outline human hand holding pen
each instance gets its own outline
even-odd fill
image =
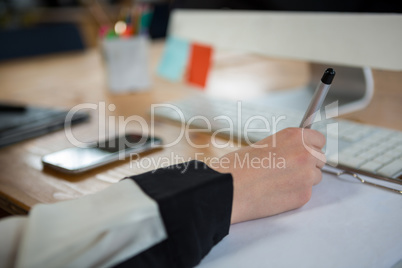
[[[258,145],[267,145],[266,147],[258,148],[251,146],[245,147],[221,157],[221,163],[215,170],[225,173],[231,173],[233,177],[234,191],[231,223],[235,223],[270,216],[300,207],[310,200],[313,186],[319,183],[322,178],[322,167],[326,164],[325,155],[322,150],[326,142],[323,134],[317,131],[309,129],[314,120],[317,111],[319,111],[335,75],[335,71],[329,67],[323,75],[299,128],[291,128],[285,129],[256,143]],[[245,168],[235,164],[238,159],[262,159],[261,163],[269,155],[284,159],[285,164],[282,168],[274,165],[271,168],[251,166],[247,164]]]
[[[296,128],[286,128],[256,143],[257,146],[248,146],[227,154],[221,157],[219,165],[210,167],[219,172],[232,174],[234,187],[231,224],[270,216],[301,207],[311,199],[312,187],[320,182],[322,178],[321,168],[325,165],[325,157],[322,149],[325,144],[325,136],[317,130]],[[267,166],[268,155],[277,160],[283,159],[283,164]],[[307,148],[313,149],[323,157],[316,158]]]

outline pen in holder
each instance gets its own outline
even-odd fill
[[[143,4],[131,8],[123,9],[122,16],[114,25],[114,27],[106,26],[101,27],[100,32],[100,41],[102,53],[104,61],[107,82],[109,90],[114,93],[121,93],[126,92],[141,91],[149,89],[151,85],[150,75],[148,65],[149,58],[148,53],[149,42],[148,31],[153,12],[149,5]]]

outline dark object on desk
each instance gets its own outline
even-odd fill
[[[14,105],[0,103],[0,148],[9,145],[31,138],[46,134],[64,127],[65,119],[68,112],[69,111],[46,108]],[[85,113],[76,112],[71,119],[71,124],[82,122],[88,119],[89,115]]]
[[[24,112],[26,111],[26,107],[21,105],[16,105],[4,104],[0,103],[0,113],[5,113],[10,112],[8,113],[17,112]]]
[[[39,24],[31,27],[14,29],[0,30],[0,60],[5,60],[40,55],[70,51],[81,51],[86,48],[78,28],[74,23],[55,23],[53,24]]]
[[[166,38],[167,28],[168,24],[170,15],[170,10],[171,8],[169,3],[159,2],[161,3],[154,3],[153,6],[153,16],[150,24],[149,33],[152,39]]]

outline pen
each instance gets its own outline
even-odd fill
[[[328,68],[324,73],[316,89],[311,101],[301,122],[300,127],[301,128],[311,128],[311,126],[314,121],[315,115],[316,117],[316,112],[319,111],[326,96],[328,92],[334,77],[336,73],[335,72],[332,68]]]

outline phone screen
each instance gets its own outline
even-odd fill
[[[46,155],[42,158],[42,162],[46,165],[65,172],[76,173],[84,171],[119,159],[119,156],[126,156],[132,153],[139,153],[150,149],[154,146],[161,144],[161,139],[154,137],[148,137],[136,134],[126,134],[128,135],[121,136],[105,141],[94,143],[93,145],[83,148],[75,147],[66,149]]]
[[[97,142],[95,147],[99,149],[100,150],[105,151],[111,153],[117,153],[122,150],[130,149],[134,147],[140,147],[147,143],[151,141],[151,138],[149,136],[148,138],[141,135],[135,134],[128,134],[124,136],[120,136],[113,139],[107,140],[103,142]]]

